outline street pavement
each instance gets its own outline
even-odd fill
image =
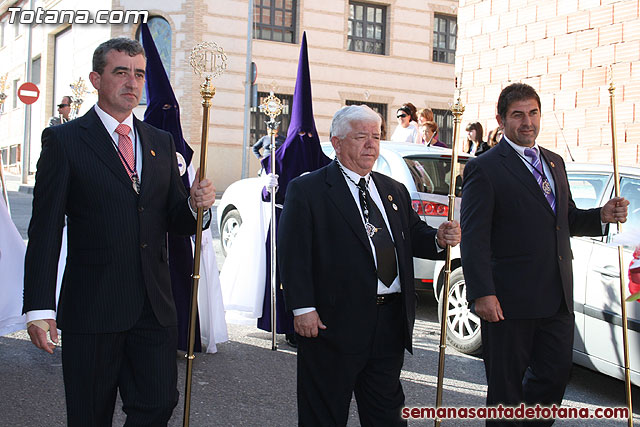
[[[228,324],[230,341],[218,345],[217,354],[198,354],[194,362],[190,421],[192,426],[296,426],[296,352],[284,342],[284,336],[279,336],[279,351],[271,351],[271,335],[250,325]],[[65,407],[60,347],[51,355],[32,347],[25,330],[0,338],[0,426],[65,426]],[[420,293],[414,340],[414,355],[406,354],[402,378],[407,406],[433,407],[435,403],[438,365],[439,329],[435,303],[431,292]],[[486,389],[483,363],[480,358],[461,354],[447,347],[443,401],[443,406],[458,407],[477,407],[483,405]],[[562,404],[568,407],[625,407],[624,382],[576,366]],[[25,240],[30,216],[32,196],[27,185],[21,188],[18,177],[7,176],[13,220]],[[181,427],[183,416],[184,381],[186,374],[186,363],[183,357],[177,356],[180,399],[169,425]],[[623,426],[626,420],[558,420],[556,426]],[[442,426],[480,426],[485,424],[479,420],[443,420]],[[355,401],[353,401],[348,426],[359,426]],[[113,425],[123,425],[125,418],[118,401]],[[433,425],[432,420],[410,420],[409,425]],[[635,423],[640,422],[639,410],[634,410]],[[635,386],[632,393],[636,402],[640,397]],[[217,253],[220,265],[224,260],[218,246]],[[214,237],[219,245],[217,227],[214,223]]]

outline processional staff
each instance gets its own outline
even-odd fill
[[[633,427],[633,418],[630,371],[628,333],[625,289],[623,251],[623,247],[618,245],[620,296],[622,320],[625,382],[625,387],[626,401],[628,409],[628,426]],[[609,66],[609,74],[610,84],[608,89],[610,96],[610,107],[612,139],[612,151],[614,175],[614,189],[615,197],[620,197],[620,184],[618,162],[616,125],[615,112],[615,86],[613,80],[612,68]],[[617,222],[618,233],[621,233],[621,223]]]
[[[271,314],[272,348],[273,352],[277,350],[276,333],[276,296],[277,280],[276,235],[276,203],[275,199],[277,187],[270,188],[271,208],[270,243],[270,277],[271,299]],[[276,174],[276,158],[275,154],[276,144],[276,137],[277,127],[281,123],[275,120],[281,113],[283,108],[281,100],[274,95],[273,90],[260,106],[260,111],[271,118],[266,123],[270,140],[270,170],[272,174]]]
[[[203,181],[206,176],[207,151],[209,118],[209,110],[211,106],[211,100],[215,94],[215,88],[212,83],[212,79],[222,74],[227,67],[227,57],[222,48],[213,42],[203,42],[194,47],[190,55],[190,64],[196,74],[205,78],[200,87],[200,94],[202,98],[203,115],[200,159],[199,180]],[[197,208],[197,223],[195,243],[193,275],[192,276],[191,303],[189,321],[187,364],[184,404],[183,427],[189,427],[189,422],[193,363],[194,357],[195,331],[197,311],[197,301],[199,278],[203,216],[204,212],[202,207]]]
[[[73,94],[73,98],[71,104],[70,119],[73,119],[77,118],[80,109],[83,102],[83,96],[92,92],[87,90],[85,81],[80,77],[77,81],[69,85],[71,89]]]
[[[439,354],[438,373],[436,396],[436,409],[442,406],[442,398],[444,375],[445,358],[447,327],[448,298],[450,289],[451,263],[451,245],[446,245],[446,254],[444,284],[442,292],[442,302],[441,325]],[[459,171],[457,142],[459,138],[461,118],[465,108],[461,102],[461,88],[459,88],[457,101],[451,106],[451,111],[454,117],[454,130],[451,151],[452,149],[449,194],[448,221],[454,221],[456,183]],[[441,419],[437,417],[434,421],[434,426],[439,427],[441,423]]]

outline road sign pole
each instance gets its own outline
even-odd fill
[[[22,152],[22,184],[26,185],[28,183],[28,179],[30,168],[30,154],[31,146],[30,142],[31,136],[31,105],[27,104],[25,107],[25,119],[24,138]],[[32,25],[28,25],[27,51],[26,66],[26,82],[32,82],[32,64]],[[33,10],[33,0],[30,0],[30,10]]]

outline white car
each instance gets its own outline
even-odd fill
[[[380,155],[374,166],[373,170],[392,177],[406,186],[412,200],[413,207],[423,220],[433,227],[437,227],[448,218],[448,199],[451,153],[450,149],[413,144],[381,142]],[[258,197],[248,195],[257,195],[265,183],[259,178],[249,178],[234,182],[224,193],[217,210],[222,248],[225,255],[239,229],[245,212],[260,209]],[[414,258],[415,277],[419,288],[431,289],[433,280],[434,261]],[[330,143],[322,143],[322,150],[330,157],[334,158],[333,148]],[[469,155],[460,155],[459,159],[461,175],[465,163],[469,159]],[[456,197],[455,216],[459,220],[460,198]],[[457,195],[461,193],[461,182],[458,178]]]
[[[624,378],[620,294],[620,273],[617,247],[608,244],[618,228],[612,224],[606,237],[571,237],[573,257],[575,331],[574,338],[573,359],[575,363],[620,379]],[[454,259],[451,276],[447,321],[447,341],[459,351],[470,354],[478,353],[481,349],[480,323],[478,317],[469,310],[466,299],[466,291],[463,270],[459,256]],[[609,165],[567,163],[566,168],[573,199],[578,208],[591,208],[601,206],[613,196],[613,167]],[[622,230],[640,230],[640,168],[622,167],[620,171],[621,196],[629,200],[628,221],[622,226]],[[640,302],[627,303],[631,381],[640,386]],[[629,295],[627,270],[633,256],[634,245],[624,247],[623,274],[625,278],[625,294]],[[435,264],[434,277],[438,278],[434,284],[435,295],[440,300],[444,274],[442,261]],[[439,314],[442,307],[439,302]]]

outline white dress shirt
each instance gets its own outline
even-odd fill
[[[544,174],[549,182],[552,191],[554,195],[557,199],[554,179],[550,169],[541,153],[540,149],[536,141],[533,147],[526,147],[516,144],[508,139],[505,134],[503,137],[508,144],[518,153],[520,158],[529,170],[534,176],[537,180],[537,175],[534,171],[534,169],[530,159],[524,154],[525,148],[533,148],[537,153],[542,165]]]
[[[537,180],[537,175],[534,171],[533,165],[530,163],[530,159],[524,154],[525,148],[534,148],[536,151],[543,167],[544,174],[549,182],[552,191],[557,202],[557,195],[555,186],[555,182],[553,176],[549,167],[541,154],[540,148],[536,141],[533,147],[524,147],[514,143],[508,139],[507,135],[503,135],[504,140],[516,151],[523,162],[532,174]],[[605,234],[607,224],[601,221],[601,225],[603,234]]]
[[[121,122],[119,122],[99,107],[96,102],[94,109],[101,121],[103,125],[111,137],[114,143],[114,149],[116,149],[119,142],[119,135],[115,130],[120,123],[128,125],[130,129],[129,136],[135,148],[135,153],[136,169],[139,181],[141,184],[143,162],[142,161],[142,145],[138,133],[135,129],[134,125],[133,114],[131,114]],[[36,320],[49,319],[56,319],[56,310],[34,310],[26,312],[26,321],[31,322]],[[210,210],[205,210],[203,216],[203,225],[209,221],[210,214]],[[197,216],[197,211],[192,210],[190,202],[188,205],[195,219]]]
[[[380,211],[384,219],[388,231],[393,242],[393,236],[389,222],[379,193],[373,179],[369,179],[370,173],[363,177],[358,174],[343,166],[341,167],[344,171],[354,182],[346,178],[343,173],[342,175],[361,214],[362,210],[360,204],[359,189],[356,184],[362,177],[369,183],[368,188],[371,198]],[[389,287],[385,286],[378,278],[377,283],[377,295],[396,293],[401,293],[400,277],[397,275]],[[315,307],[306,307],[292,310],[295,317],[315,310]],[[377,263],[375,247],[370,236],[369,241],[373,256],[373,259],[377,269]],[[364,230],[365,222],[362,213],[360,216]],[[438,251],[442,251],[435,241],[434,243]],[[395,251],[397,265],[399,270],[397,255],[397,251]]]

